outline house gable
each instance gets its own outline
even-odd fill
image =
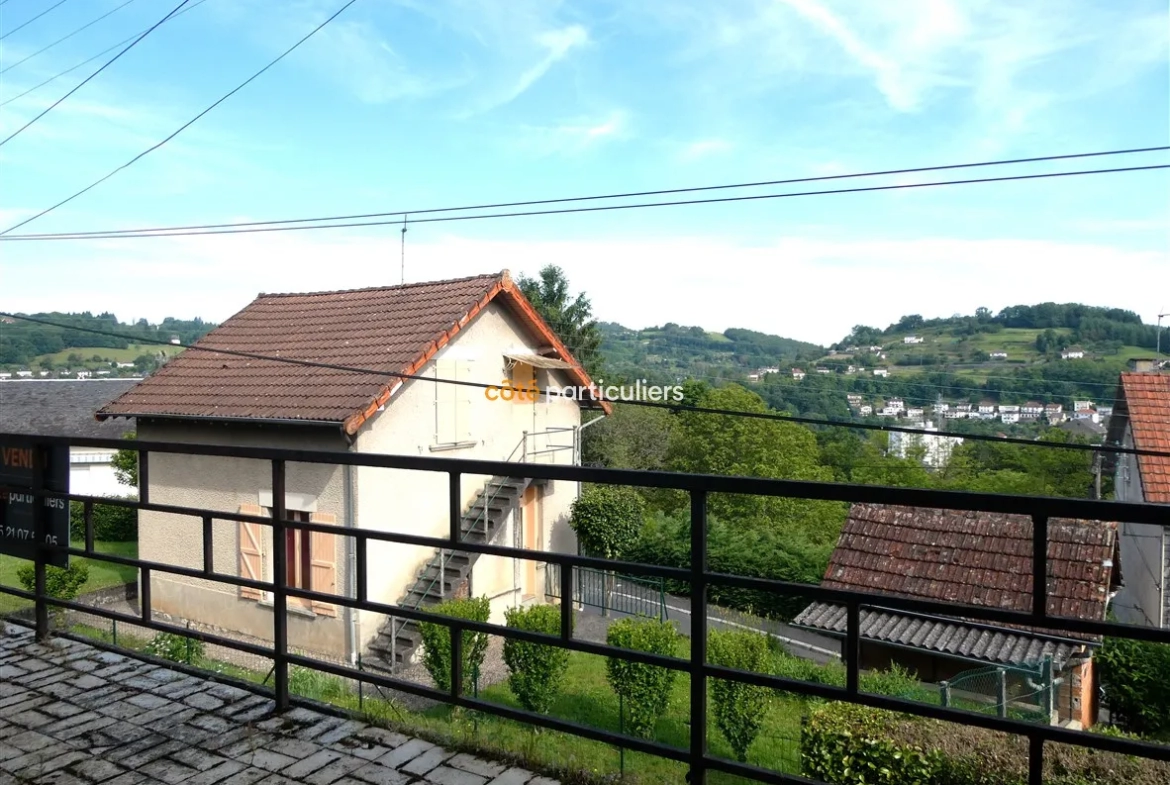
[[[414,376],[490,303],[499,302],[509,309],[552,355],[570,365],[570,372],[583,387],[592,384],[587,375],[505,272],[454,280],[371,289],[304,294],[262,295],[138,386],[100,410],[97,417],[176,417],[205,420],[254,420],[335,424],[351,436],[401,388],[404,376]],[[300,365],[266,357],[294,359],[315,363],[316,367]],[[257,356],[225,355],[214,348]],[[369,372],[347,371],[347,366]]]

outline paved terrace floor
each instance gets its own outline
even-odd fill
[[[30,629],[0,622],[0,784],[111,785],[290,785],[559,785],[554,781],[519,768],[501,765],[357,721],[298,707],[276,716],[272,699],[229,685],[218,683],[73,641],[57,639],[38,645]]]

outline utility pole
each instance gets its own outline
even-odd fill
[[[1158,319],[1156,337],[1157,344],[1156,355],[1160,361],[1161,355],[1162,319],[1167,316],[1170,316],[1170,313],[1159,313],[1157,317]]]
[[[1094,499],[1101,500],[1102,468],[1101,452],[1095,452],[1094,457]]]

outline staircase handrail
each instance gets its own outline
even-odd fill
[[[406,606],[416,610],[421,602],[421,597],[426,596],[438,581],[445,579],[446,549],[440,549],[439,554],[431,559],[423,569],[424,573],[433,567],[438,568],[438,573],[422,592],[411,592],[419,595],[420,599],[414,600],[414,605]],[[519,462],[525,462],[527,457],[527,450],[528,432],[524,431],[521,439],[504,460],[507,464],[513,462],[518,451],[521,453]],[[484,534],[487,535],[487,518],[491,505],[500,494],[503,486],[497,486],[495,490],[487,499],[483,507]],[[477,519],[466,530],[462,531],[459,542],[463,542],[475,530],[481,521]]]

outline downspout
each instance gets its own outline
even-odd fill
[[[358,609],[346,605],[345,612],[346,644],[347,656],[351,665],[357,668],[359,664],[361,640]],[[344,499],[344,527],[356,529],[356,521],[354,497],[355,493],[355,474],[353,465],[344,465],[343,472],[345,486]],[[355,537],[345,537],[346,579],[346,595],[351,598],[357,598],[357,552]],[[350,452],[354,451],[357,443],[350,443]]]

